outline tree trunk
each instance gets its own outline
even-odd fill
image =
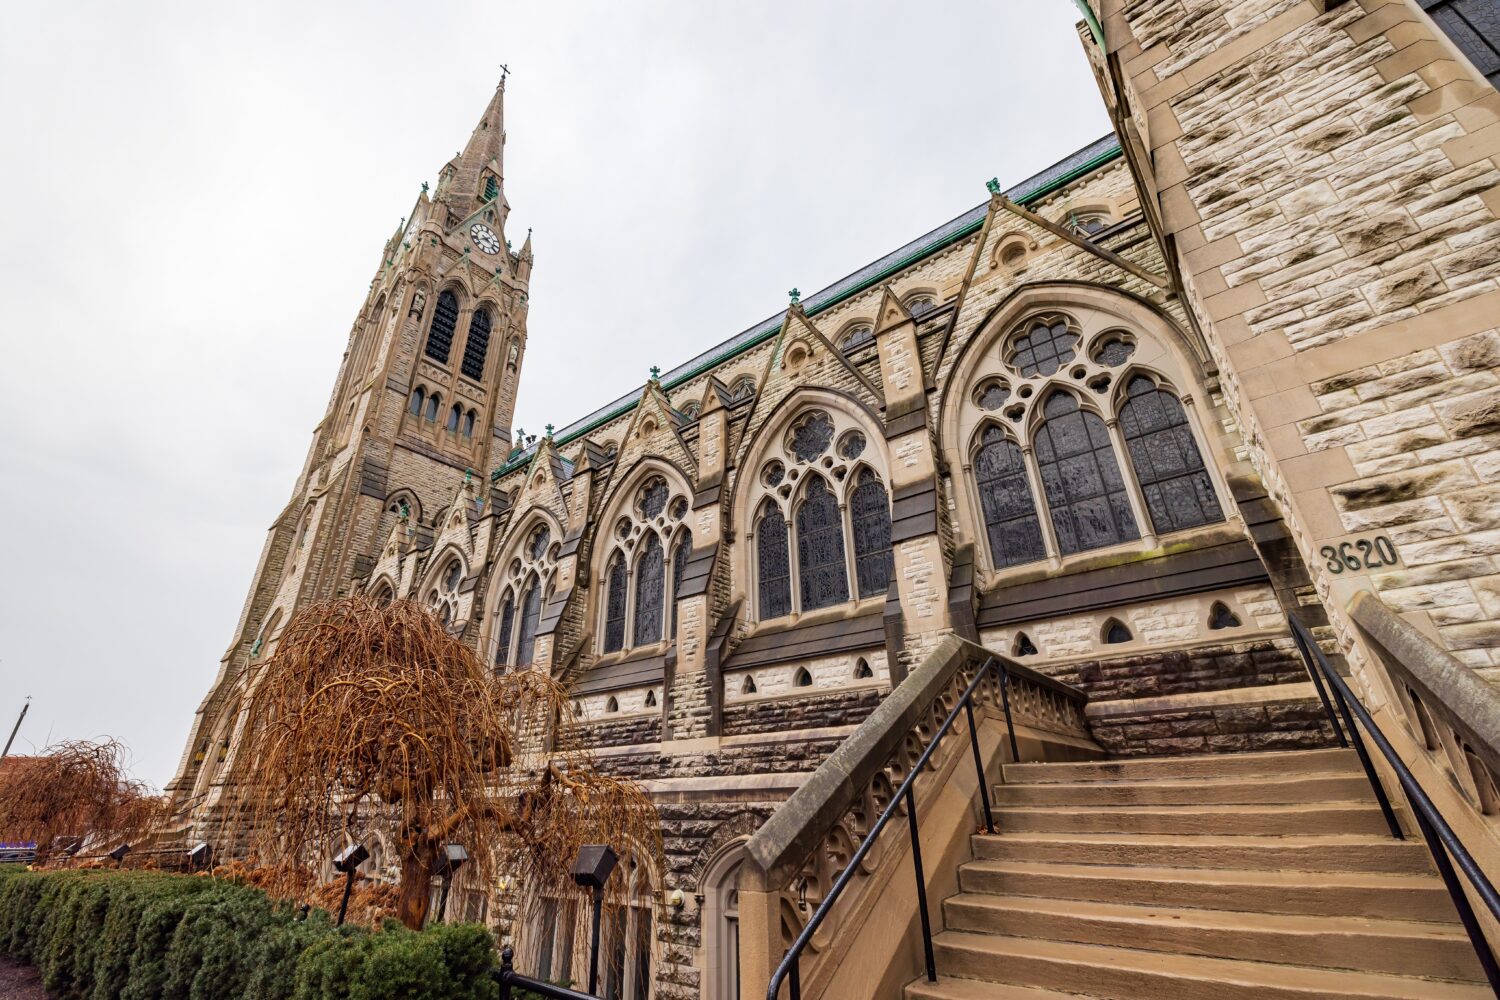
[[[418,843],[402,854],[397,917],[405,926],[413,930],[421,930],[428,913],[434,867],[434,857],[432,849],[424,843]]]

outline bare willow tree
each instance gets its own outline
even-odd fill
[[[409,927],[421,927],[444,845],[457,842],[467,848],[478,876],[491,885],[503,874],[534,888],[565,886],[579,845],[596,841],[660,856],[660,822],[646,794],[635,784],[601,774],[574,736],[566,689],[535,670],[495,675],[427,609],[407,601],[384,605],[358,596],[308,605],[291,619],[275,652],[248,683],[246,733],[230,764],[236,804],[231,824],[246,833],[255,862],[272,870],[271,886],[283,895],[307,897],[315,892],[316,870],[350,841],[393,844],[399,855],[400,881],[397,917]]]
[[[0,765],[0,834],[9,839],[36,841],[36,863],[47,864],[56,837],[79,838],[86,848],[100,853],[113,847],[148,838],[165,816],[165,799],[152,793],[146,785],[129,777],[125,767],[126,747],[111,738],[97,741],[64,741],[45,748],[40,755],[6,758]]]

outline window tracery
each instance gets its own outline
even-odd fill
[[[435,611],[444,626],[452,625],[458,615],[458,589],[464,575],[464,565],[458,558],[454,557],[446,564],[428,598],[428,604]]]
[[[974,470],[992,561],[998,568],[1018,565],[1046,558],[1045,547],[1021,448],[999,427],[991,424],[981,433],[981,446],[974,460]]]
[[[686,497],[674,489],[663,474],[650,474],[634,492],[624,510],[615,521],[604,563],[601,640],[601,653],[611,653],[675,638],[677,616],[675,600],[691,539],[684,523],[689,507]],[[671,570],[668,574],[667,555],[671,552]]]
[[[1081,409],[1076,396],[1060,390],[1047,399],[1042,411],[1044,419],[1035,435],[1036,458],[1060,552],[1067,554],[1111,545],[1140,537],[1107,427],[1097,414]]]
[[[560,547],[551,541],[551,528],[546,520],[537,520],[508,542],[508,555],[497,571],[499,583],[492,637],[493,663],[497,669],[532,665],[535,657],[535,645],[541,610],[553,587]]]
[[[847,353],[874,342],[874,332],[871,324],[861,323],[855,325],[846,332],[841,339],[839,345],[840,350]]]
[[[1162,533],[1223,521],[1223,515],[1180,401],[1147,377],[1137,375],[1128,382],[1119,418],[1133,469],[1155,530]]]

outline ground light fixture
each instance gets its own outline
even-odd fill
[[[601,932],[602,907],[605,884],[618,863],[618,856],[609,845],[583,845],[571,871],[576,884],[593,892],[594,906],[592,921],[592,935],[588,992],[592,994],[597,993],[599,948]]]
[[[212,855],[212,848],[205,842],[200,842],[188,852],[188,863],[190,871],[199,871],[204,870],[209,866]]]
[[[359,866],[369,858],[369,852],[362,844],[356,843],[345,848],[332,862],[334,869],[346,875],[346,881],[338,915],[336,926],[341,926],[344,922],[355,876]]]
[[[469,859],[466,849],[459,844],[445,844],[439,859],[436,872],[442,879],[442,886],[436,922],[441,924],[444,920],[447,902],[453,876],[456,872]]]
[[[109,852],[108,856],[118,863],[123,862],[124,857],[130,852],[131,848],[130,844],[121,844]]]

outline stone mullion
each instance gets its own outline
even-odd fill
[[[1054,569],[1061,565],[1061,553],[1051,515],[1051,509],[1043,484],[1033,448],[1028,441],[1020,445],[1024,466],[1032,493],[1033,501],[1049,564]],[[979,509],[982,517],[982,504]]]
[[[1116,457],[1116,462],[1135,516],[1141,541],[1147,549],[1157,548],[1158,540],[1145,501],[1127,451],[1122,433],[1118,425],[1118,418],[1110,417],[1105,422]]]

